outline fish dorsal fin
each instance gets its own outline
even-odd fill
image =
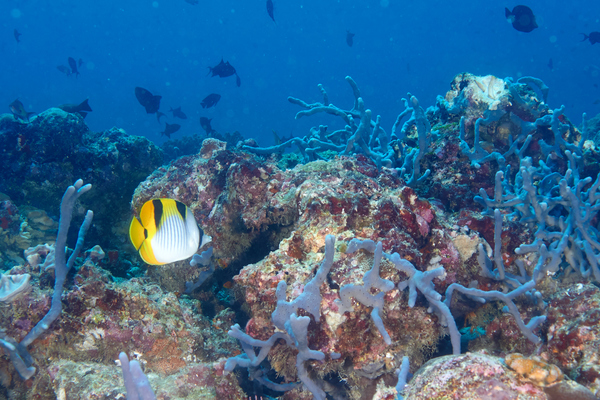
[[[182,220],[185,221],[187,217],[187,209],[186,205],[178,201],[175,201],[175,205],[177,209],[177,210],[181,216]]]
[[[160,202],[160,205],[155,203],[154,210],[155,208],[154,214],[155,212],[154,218],[157,224],[157,230],[159,230],[162,224],[167,218],[175,216],[176,218],[180,218],[181,220],[185,220],[186,206],[182,203],[173,199],[162,198],[164,199],[156,199],[152,202]]]
[[[159,230],[163,221],[170,217],[174,217],[185,221],[186,215],[186,208],[185,204],[175,200],[171,199],[160,199],[162,208],[160,211],[161,215],[159,220],[158,215],[155,218],[158,224],[158,228]],[[155,210],[155,215],[157,212]]]
[[[139,250],[143,243],[146,238],[146,233],[144,228],[136,217],[134,217],[131,222],[129,231],[130,239],[136,250]]]

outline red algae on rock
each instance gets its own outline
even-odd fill
[[[594,285],[585,283],[574,283],[558,290],[549,300],[548,317],[548,331],[547,358],[558,366],[575,381],[591,389],[597,397],[600,393],[600,289]]]
[[[210,321],[197,312],[200,307],[197,300],[179,299],[172,293],[165,292],[156,285],[134,279],[121,283],[113,282],[109,273],[98,267],[90,256],[79,268],[74,278],[74,284],[64,295],[65,307],[59,323],[53,324],[48,332],[30,348],[40,372],[33,377],[33,388],[27,392],[29,398],[47,398],[45,394],[52,393],[58,398],[115,399],[124,398],[120,369],[115,363],[121,350],[141,360],[158,399],[206,398],[242,399],[243,394],[233,375],[223,376],[224,356],[228,356],[237,349],[235,341],[227,336],[223,329],[216,329]],[[49,306],[48,295],[38,287],[40,278],[48,273],[26,264],[21,268],[30,272],[36,283],[33,291],[22,300],[11,304],[11,308],[0,310],[3,320],[9,324],[5,334],[20,339],[31,327],[25,321],[37,322],[47,311]],[[15,393],[26,393],[25,382],[15,379],[11,387]],[[5,371],[13,369],[11,364],[0,358],[0,370]]]
[[[421,302],[413,308],[408,307],[405,295],[396,289],[386,292],[381,318],[392,340],[392,346],[386,346],[371,318],[369,307],[355,302],[354,311],[340,314],[336,302],[341,285],[360,284],[362,277],[372,266],[373,255],[361,252],[353,255],[342,254],[347,242],[355,237],[381,241],[385,252],[396,252],[423,270],[444,266],[446,272],[442,281],[436,280],[436,290],[442,292],[451,283],[468,284],[478,272],[475,248],[480,241],[477,237],[458,241],[458,237],[467,238],[438,206],[422,198],[387,169],[378,169],[364,156],[335,158],[327,162],[316,161],[287,170],[280,170],[269,160],[234,150],[226,150],[210,141],[210,156],[189,156],[185,164],[168,166],[163,172],[151,177],[138,188],[133,204],[140,204],[154,195],[188,199],[192,210],[207,234],[213,236],[215,254],[232,264],[245,265],[234,278],[238,299],[244,302],[251,318],[246,327],[247,334],[264,341],[274,332],[270,317],[276,306],[275,290],[279,281],[285,280],[288,288],[287,298],[291,300],[303,292],[322,256],[324,239],[327,234],[336,235],[338,251],[326,285],[321,286],[321,320],[309,324],[309,348],[327,353],[340,353],[340,358],[310,363],[310,368],[320,376],[333,373],[346,378],[352,395],[358,395],[357,386],[366,378],[376,381],[392,374],[402,355],[409,355],[413,366],[417,367],[426,361],[445,331],[436,315],[427,313],[427,305]],[[285,346],[275,346],[270,355],[271,368],[291,382],[296,379],[295,370],[289,366],[294,350]],[[380,276],[396,283],[406,278],[387,261],[382,261]],[[245,263],[247,252],[258,247],[270,249],[259,262]],[[206,182],[215,182],[215,173],[225,180],[212,186],[215,190],[199,191],[192,188],[207,188]],[[194,201],[200,191],[205,198],[203,202]],[[186,180],[178,183],[175,176]]]

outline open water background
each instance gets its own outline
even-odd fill
[[[200,0],[196,6],[181,0],[102,0],[1,0],[0,5],[0,110],[18,97],[29,111],[40,112],[54,105],[79,102],[88,97],[94,111],[85,119],[91,129],[98,131],[116,126],[161,144],[165,121],[183,125],[173,138],[200,133],[199,116],[213,118],[212,125],[218,132],[238,131],[266,146],[273,143],[272,129],[282,136],[303,136],[312,125],[325,124],[338,129],[342,122],[322,115],[294,121],[298,107],[286,102],[289,95],[311,102],[322,100],[316,84],[323,83],[333,103],[346,109],[352,106],[353,96],[343,77],[350,74],[358,83],[367,107],[383,117],[383,127],[389,132],[397,114],[404,109],[401,99],[408,91],[417,96],[424,108],[435,104],[435,96],[446,92],[454,75],[465,71],[480,75],[493,74],[499,77],[532,75],[543,79],[550,87],[549,106],[567,105],[567,115],[578,125],[584,111],[591,117],[600,111],[600,63],[600,44],[593,45],[580,34],[600,30],[600,3],[589,1],[530,1],[526,3],[467,1],[429,1],[411,2],[394,0],[358,1],[311,0],[299,1],[274,0],[276,24],[267,15],[265,0]],[[180,106],[189,119],[163,118],[160,126],[153,115],[147,115],[134,96],[134,86],[141,86],[162,97],[161,112]],[[519,3],[533,8],[539,28],[530,33],[517,32],[504,18],[504,7],[512,8]],[[208,67],[216,65],[223,58],[236,68],[243,84],[238,89],[234,78],[207,77]],[[83,59],[80,77],[66,76],[55,68],[67,64],[67,58]],[[203,111],[200,101],[211,92],[223,95],[216,107]],[[346,30],[355,34],[353,48],[346,44]],[[21,44],[14,41],[13,30],[21,32]],[[552,58],[553,70],[547,66]]]

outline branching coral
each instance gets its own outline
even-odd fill
[[[323,85],[318,85],[323,97],[323,102],[309,103],[291,96],[287,100],[306,109],[296,113],[296,119],[320,113],[325,113],[340,117],[346,124],[344,128],[328,133],[328,126],[313,127],[308,136],[292,138],[285,142],[274,146],[264,148],[247,146],[242,146],[243,150],[262,155],[284,152],[286,148],[295,145],[303,156],[305,163],[324,158],[324,151],[333,151],[339,155],[363,154],[368,157],[380,167],[395,168],[400,175],[406,179],[409,186],[413,187],[423,182],[430,172],[426,171],[421,175],[420,164],[423,157],[429,150],[431,127],[424,110],[420,105],[416,97],[408,93],[408,99],[402,99],[406,108],[397,118],[392,129],[392,134],[388,135],[381,125],[381,116],[378,115],[374,122],[371,117],[372,113],[370,109],[366,109],[357,84],[351,77],[347,76],[346,80],[352,88],[354,96],[354,104],[352,109],[346,110],[331,104]],[[404,155],[403,142],[413,128],[417,131],[419,145]],[[409,119],[401,125],[402,120],[410,115]]]
[[[74,185],[68,187],[61,201],[61,214],[56,242],[55,263],[55,279],[54,292],[50,309],[46,315],[30,331],[18,345],[15,340],[6,336],[0,339],[0,345],[9,355],[13,364],[23,379],[33,377],[36,368],[32,366],[33,360],[26,348],[48,329],[53,322],[57,319],[62,310],[62,303],[61,298],[67,274],[82,249],[85,235],[91,224],[94,212],[88,210],[79,232],[76,245],[70,257],[66,260],[66,245],[67,235],[71,221],[72,213],[76,200],[83,194],[91,189],[90,183],[84,186],[82,180],[77,180]]]

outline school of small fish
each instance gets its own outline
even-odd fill
[[[530,33],[539,27],[537,23],[535,14],[531,8],[525,5],[516,5],[511,10],[505,7],[505,17],[515,30],[525,33]],[[135,87],[135,97],[144,108],[148,114],[155,114],[158,122],[166,114],[159,111],[161,96],[153,94],[147,89]],[[227,78],[235,75],[236,86],[241,87],[241,79],[233,65],[222,58],[218,64],[208,67],[211,77]],[[57,70],[69,77],[73,76],[77,78],[80,74],[80,69],[84,62],[81,58],[77,59],[68,56],[67,65],[62,64],[57,66]],[[10,110],[16,118],[22,121],[29,121],[29,117],[34,112],[27,112],[22,102],[17,99],[8,106]],[[57,107],[67,112],[76,113],[83,118],[92,110],[86,100],[78,105],[65,104]],[[217,93],[210,93],[204,97],[200,103],[201,109],[208,109],[216,106],[221,99],[221,95]],[[588,41],[593,45],[600,42],[600,32],[595,31],[588,33],[580,33],[583,37],[582,41]],[[212,119],[201,117],[200,122],[208,137],[215,131],[211,126]],[[273,0],[266,0],[266,9],[268,17],[275,23],[275,5]],[[165,130],[160,134],[170,138],[171,134],[176,132],[182,127],[178,124],[167,124]],[[172,118],[187,119],[187,115],[182,110],[181,106],[169,110],[172,114]],[[348,47],[353,47],[355,34],[347,29],[345,40]],[[21,43],[22,33],[15,28],[12,33],[17,43]],[[551,58],[547,65],[550,70],[554,70],[554,64]],[[185,0],[188,4],[197,5],[199,0]],[[407,63],[407,73],[410,67]]]
[[[200,244],[201,234],[193,214],[186,205],[176,200],[163,198],[151,200],[144,204],[140,212],[139,218],[132,218],[129,233],[130,239],[143,260],[149,264],[160,265],[189,258],[196,252]],[[511,10],[505,7],[505,17],[515,30],[524,33],[530,33],[539,28],[533,10],[525,5],[516,5]],[[155,114],[158,122],[165,114],[160,111],[161,95],[154,94],[149,90],[139,86],[134,88],[135,97],[148,114]],[[210,77],[228,78],[234,76],[237,88],[241,86],[241,79],[235,67],[230,62],[223,59],[214,66],[208,66]],[[78,78],[81,74],[80,70],[84,62],[81,58],[67,57],[67,65],[61,64],[55,68],[68,77]],[[36,113],[26,110],[25,106],[18,98],[9,104],[9,109],[16,119],[24,123],[29,123],[30,116]],[[92,110],[87,99],[77,104],[63,104],[56,107],[68,113],[76,114],[83,118]],[[221,99],[221,95],[217,93],[208,93],[199,104],[203,110],[215,107]],[[181,129],[181,125],[176,123],[165,123],[165,128],[160,134],[169,138]],[[208,137],[216,132],[211,125],[212,118],[201,116],[199,122]],[[588,41],[592,45],[600,42],[600,32],[580,33],[584,36],[581,41]],[[187,116],[182,110],[182,106],[168,109],[173,118],[187,120]],[[266,0],[267,16],[276,24],[275,15],[275,6],[272,0]],[[345,39],[347,46],[353,47],[355,34],[347,29]],[[23,35],[16,27],[13,32],[14,40],[19,44]],[[185,0],[188,4],[197,5],[200,0]],[[551,58],[547,64],[551,71],[555,67]],[[273,131],[275,142],[282,142],[277,133]],[[410,72],[410,67],[407,63],[407,72]]]

